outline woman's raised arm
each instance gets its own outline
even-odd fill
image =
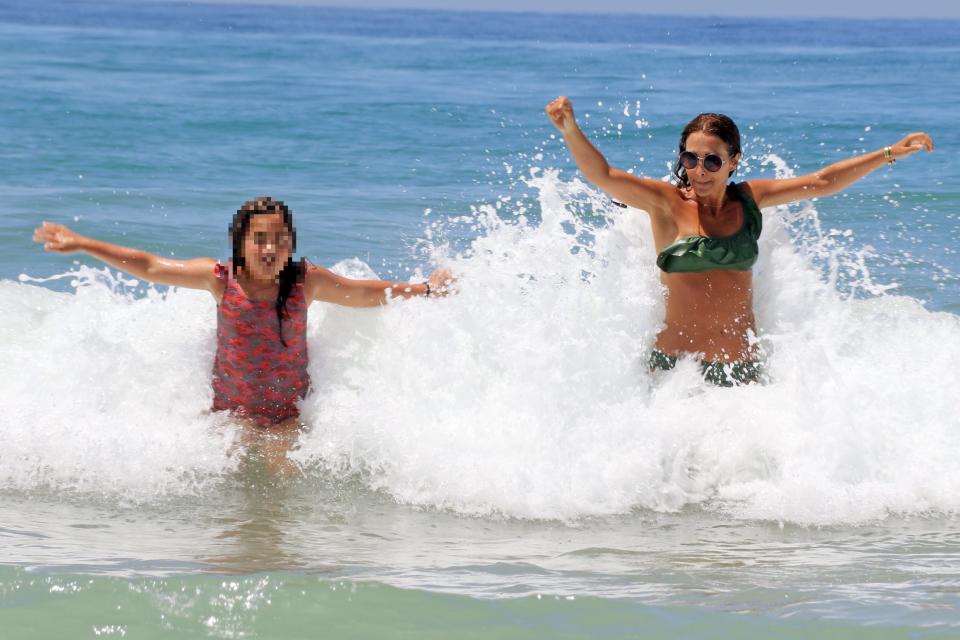
[[[63,225],[44,222],[34,231],[33,240],[43,244],[45,250],[62,253],[82,251],[104,262],[137,278],[154,283],[196,289],[205,289],[218,296],[218,287],[222,288],[214,273],[216,261],[211,258],[201,258],[189,260],[179,260],[163,258],[150,253],[105,242],[77,234]]]
[[[835,163],[809,174],[787,179],[763,179],[747,181],[760,208],[774,206],[807,199],[835,194],[878,168],[924,149],[930,152],[934,149],[932,140],[928,134],[921,132],[909,134],[894,145]]]
[[[603,155],[586,137],[577,125],[570,100],[566,96],[561,96],[546,106],[545,110],[552,122],[563,135],[565,141],[575,161],[587,180],[618,200],[633,207],[639,208],[653,215],[669,215],[669,207],[671,196],[675,191],[673,185],[657,180],[639,177],[610,166]]]

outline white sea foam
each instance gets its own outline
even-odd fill
[[[140,299],[124,293],[125,284],[105,271],[83,267],[69,274],[77,287],[75,294],[64,294],[28,284],[0,281],[0,297],[4,302],[0,333],[3,356],[0,360],[0,386],[3,408],[0,424],[4,445],[0,450],[0,482],[4,488],[28,489],[42,485],[64,490],[114,493],[138,500],[162,493],[191,493],[235,463],[227,455],[231,432],[214,428],[224,420],[206,412],[212,397],[209,381],[214,331],[214,302],[192,291],[179,291],[163,297],[154,291]]]
[[[362,474],[368,483],[406,503],[473,514],[566,519],[643,509],[676,510],[691,504],[741,517],[813,523],[857,522],[895,515],[960,512],[960,415],[957,405],[960,317],[928,311],[913,299],[882,294],[860,300],[841,293],[821,276],[823,260],[861,271],[860,282],[881,292],[854,254],[817,233],[816,210],[766,212],[760,260],[755,269],[756,311],[772,383],[723,390],[702,382],[694,362],[682,362],[675,371],[653,378],[643,366],[664,310],[648,222],[642,212],[612,208],[584,185],[546,172],[530,181],[539,194],[542,221],[510,216],[509,206],[478,208],[469,219],[479,230],[467,253],[445,257],[460,276],[460,294],[443,300],[410,300],[370,311],[313,305],[309,325],[313,388],[302,411],[311,428],[294,455],[310,473]],[[208,415],[215,314],[209,295],[189,291],[135,298],[100,271],[80,269],[76,294],[57,293],[28,283],[1,282],[2,319],[0,484],[20,491],[41,486],[135,497],[203,491],[235,466],[223,417]],[[611,223],[591,226],[570,212],[573,202],[608,211]],[[344,274],[370,278],[368,266],[354,260],[336,266]],[[791,239],[788,227],[800,220],[804,238]]]

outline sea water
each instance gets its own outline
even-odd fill
[[[960,196],[954,115],[958,53],[957,23],[539,15],[176,4],[0,3],[0,120],[2,127],[0,226],[0,622],[4,637],[552,637],[953,637],[960,633],[960,435],[956,364],[960,359]],[[939,147],[874,172],[839,196],[765,210],[754,305],[771,383],[723,390],[704,383],[691,360],[666,375],[651,375],[643,365],[664,314],[649,222],[642,211],[620,208],[583,182],[541,107],[560,93],[571,96],[582,126],[613,164],[653,178],[666,178],[682,124],[701,111],[727,112],[741,125],[746,150],[739,179],[795,176],[925,129]],[[42,219],[67,224],[81,233],[175,257],[229,257],[226,226],[240,203],[261,194],[283,199],[295,214],[299,254],[348,276],[419,281],[440,264],[458,274],[458,296],[399,302],[371,311],[312,305],[308,328],[313,388],[301,407],[307,430],[290,456],[305,472],[295,479],[271,475],[255,452],[241,449],[230,417],[209,413],[216,305],[206,292],[153,288],[79,255],[45,254],[29,237]]]

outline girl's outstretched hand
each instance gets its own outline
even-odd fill
[[[550,118],[553,124],[563,133],[572,132],[576,130],[577,126],[571,102],[566,96],[560,96],[545,107],[545,111]]]
[[[64,225],[46,222],[43,222],[41,226],[34,230],[33,241],[43,243],[44,249],[49,251],[65,253],[80,250],[79,242],[82,236],[71,231]]]
[[[450,270],[443,268],[437,268],[430,276],[428,280],[431,296],[445,296],[456,292],[453,286],[456,282],[456,278],[453,275]]]
[[[907,156],[925,148],[929,153],[935,149],[931,138],[926,132],[917,132],[909,134],[893,145],[891,145],[891,152],[894,158],[899,158]]]

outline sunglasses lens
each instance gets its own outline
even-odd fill
[[[687,170],[691,170],[695,168],[698,163],[698,159],[696,155],[688,151],[683,151],[679,156],[679,160],[682,167]]]
[[[718,155],[710,154],[705,157],[703,161],[704,167],[707,171],[711,172],[715,172],[719,170],[723,164],[723,160]]]

